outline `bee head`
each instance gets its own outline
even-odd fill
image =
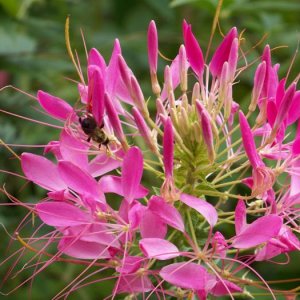
[[[83,119],[79,118],[79,121],[81,125],[81,127],[85,134],[90,135],[88,134],[92,134],[97,127],[97,125],[96,120],[91,116],[89,116]]]

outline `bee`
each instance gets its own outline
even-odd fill
[[[104,123],[102,123],[99,127],[94,117],[90,115],[89,115],[84,118],[79,117],[79,120],[81,127],[83,131],[88,137],[87,141],[90,142],[91,140],[99,144],[99,149],[103,144],[107,148],[110,141],[103,129],[104,125]]]

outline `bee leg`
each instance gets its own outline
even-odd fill
[[[88,137],[87,142],[90,142],[91,141],[91,137]]]
[[[104,122],[102,122],[101,126],[100,124],[100,128],[101,130],[104,126]]]
[[[79,117],[79,123],[82,124],[82,119],[83,118]]]

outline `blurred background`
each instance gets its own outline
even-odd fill
[[[64,33],[64,26],[67,14],[71,16],[70,35],[72,46],[78,52],[83,70],[87,64],[80,29],[82,29],[88,49],[95,47],[109,60],[114,38],[119,37],[125,59],[143,86],[144,94],[147,99],[151,95],[147,58],[146,32],[150,20],[155,19],[159,33],[159,49],[167,58],[174,58],[182,41],[181,25],[184,18],[190,22],[204,52],[208,43],[213,19],[217,4],[217,0],[95,0],[0,0],[0,86],[12,85],[32,95],[40,89],[62,98],[74,104],[78,98],[76,85],[66,78],[78,79],[75,70],[66,52]],[[225,34],[232,26],[237,26],[240,32],[244,30],[242,46],[245,51],[250,50],[247,56],[249,62],[258,57],[262,52],[264,44],[269,43],[272,48],[279,47],[272,52],[273,63],[281,62],[280,75],[286,74],[299,43],[300,15],[300,0],[224,0],[219,20],[221,31]],[[78,273],[77,267],[56,263],[43,272],[30,283],[5,298],[0,295],[0,299],[50,299]],[[58,138],[58,131],[53,129],[11,116],[0,111],[0,138],[7,144],[41,145]],[[51,121],[38,110],[35,100],[11,89],[3,89],[0,94],[0,109],[45,122]],[[39,189],[30,185],[24,188],[24,181],[0,171],[0,185],[21,201],[35,202],[44,195]],[[262,264],[256,268],[268,279],[277,278],[279,273],[282,278],[300,277],[298,257],[292,255],[292,263],[290,267],[271,265],[272,269],[268,269]],[[0,223],[4,225],[8,232],[13,232],[25,213],[21,208],[0,206]],[[87,287],[73,294],[69,299],[103,299],[112,285],[104,284]],[[249,101],[254,67],[243,76],[234,97],[242,106],[245,100]],[[19,163],[7,149],[0,147],[0,170],[20,173]],[[1,261],[21,245],[16,242],[10,245],[8,250],[9,237],[4,228],[0,226],[0,253]],[[14,288],[32,273],[32,269],[6,282],[0,291],[7,292]],[[43,153],[41,148],[12,147],[19,154],[24,151]],[[296,76],[300,64],[299,54],[291,71],[290,81]],[[0,266],[0,280],[4,277],[13,261]],[[213,40],[212,49],[216,47],[221,38],[218,28]],[[8,198],[0,192],[1,203],[7,202]],[[160,75],[166,62],[160,58]],[[250,49],[264,37],[265,41],[254,49]],[[19,263],[21,267],[27,261],[25,257]],[[295,287],[295,285],[277,286],[281,288]]]

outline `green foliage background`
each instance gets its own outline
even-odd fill
[[[79,28],[83,30],[88,49],[95,46],[108,60],[112,47],[114,38],[119,37],[125,58],[141,83],[146,97],[151,96],[147,62],[146,33],[150,19],[155,19],[159,32],[159,44],[161,52],[167,57],[173,58],[182,41],[181,26],[183,17],[191,23],[204,51],[209,39],[212,22],[218,0],[85,0],[0,0],[0,84],[5,85],[10,84],[34,96],[39,88],[74,103],[78,97],[76,85],[65,78],[78,79],[66,51],[64,36],[64,24],[67,15],[71,15],[71,35],[72,47],[78,51],[83,70],[86,64],[84,49]],[[285,74],[289,67],[299,41],[299,28],[300,2],[296,0],[285,1],[281,0],[224,0],[220,21],[221,31],[225,33],[233,26],[237,26],[240,32],[245,28],[243,47],[247,49],[254,45],[267,33],[267,41],[272,47],[287,46],[273,51],[273,62],[281,62],[280,74]],[[57,263],[47,269],[34,280],[32,286],[26,285],[5,299],[12,299],[28,298],[33,299],[50,299],[78,273],[78,268]],[[57,139],[58,131],[7,115],[0,112],[0,138],[8,144],[45,144],[51,139]],[[11,89],[5,89],[0,94],[0,109],[16,113],[39,120],[54,122],[38,111],[34,100]],[[44,194],[31,184],[23,188],[24,181],[19,180],[0,171],[0,183],[12,194],[22,201],[38,201]],[[20,208],[0,206],[0,222],[9,232],[13,232],[25,212]],[[105,284],[87,287],[73,294],[69,299],[103,299],[112,285]],[[300,277],[300,270],[295,263],[290,267],[270,265],[272,269],[259,268],[267,278],[278,277],[279,272],[282,278]],[[243,78],[233,97],[242,105],[249,101],[254,67]],[[15,172],[20,172],[19,164],[6,149],[0,147],[0,169]],[[10,238],[1,226],[0,231],[0,245],[1,261],[7,256],[6,249]],[[7,292],[24,280],[30,272],[25,271],[20,276],[6,282],[0,291]],[[249,62],[260,55],[263,48],[261,44],[247,56]],[[299,55],[291,72],[290,79],[295,77],[300,65]],[[34,149],[15,147],[13,149],[19,154],[24,151],[35,151],[41,154],[41,148]],[[0,281],[5,275],[10,263],[0,266]],[[221,39],[218,29],[213,42],[213,49]],[[8,254],[20,246],[16,241],[10,248]],[[1,203],[9,201],[5,195],[0,194]],[[292,255],[292,261],[297,262],[298,257]],[[162,75],[163,64],[161,59],[160,67]],[[26,257],[20,264],[26,262]]]

